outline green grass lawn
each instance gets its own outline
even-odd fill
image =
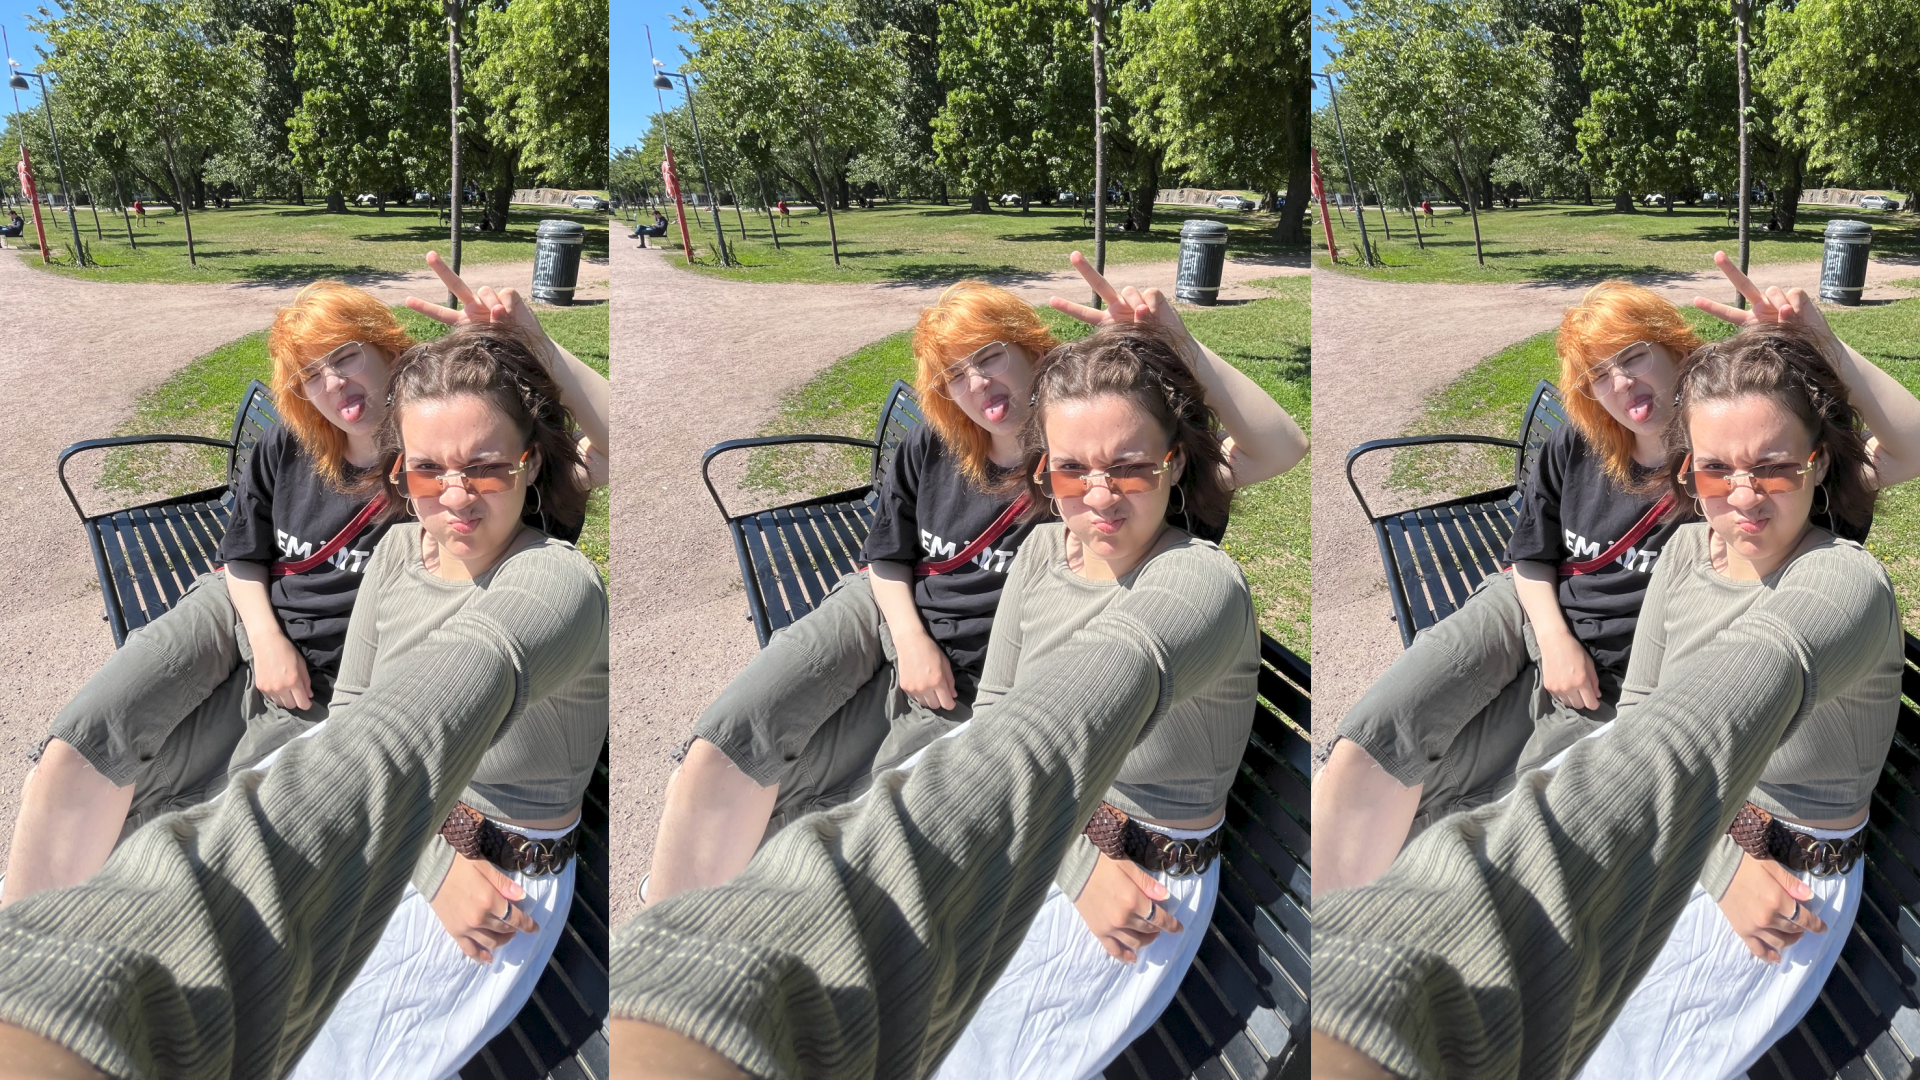
[[[1237,496],[1223,546],[1239,561],[1251,584],[1262,628],[1297,653],[1305,656],[1310,638],[1308,468],[1305,462],[1284,475],[1248,489]],[[1275,295],[1242,304],[1182,311],[1196,337],[1258,382],[1306,428],[1309,420],[1309,284],[1305,277],[1281,277],[1263,283]],[[871,438],[887,394],[896,379],[912,380],[913,364],[907,332],[881,339],[844,358],[786,397],[777,415],[759,434],[827,433]],[[762,451],[748,466],[746,486],[766,496],[769,504],[865,484],[869,454],[859,451],[822,454],[805,451]],[[1075,339],[1091,331],[1083,324],[1043,307],[1037,310],[1061,338]]]
[[[868,210],[835,211],[841,261],[837,268],[832,262],[827,215],[794,207],[790,221],[780,228],[780,250],[773,247],[766,216],[737,216],[731,208],[721,208],[721,223],[737,266],[722,269],[713,254],[712,212],[688,212],[697,272],[738,280],[761,282],[949,281],[967,277],[1045,275],[1067,269],[1067,253],[1079,248],[1092,258],[1093,232],[1076,208],[994,208],[990,213],[972,213],[963,201],[954,205],[884,205]],[[1229,254],[1274,254],[1281,250],[1272,242],[1278,216],[1268,213],[1215,211],[1165,205],[1156,208],[1152,232],[1142,235],[1119,232],[1117,215],[1109,220],[1107,255],[1109,264],[1177,259],[1180,227],[1189,218],[1216,220],[1230,225]],[[648,240],[679,251],[680,230],[673,224],[666,237]],[[740,222],[745,221],[746,241],[740,239]]]
[[[231,341],[181,369],[140,400],[133,416],[112,434],[186,434],[228,438],[238,406],[253,379],[267,380],[272,370],[264,330]],[[136,447],[108,452],[97,487],[108,499],[124,505],[135,499],[180,494],[225,483],[225,452],[209,448],[173,450]],[[609,372],[609,308],[606,304],[539,310],[542,324],[554,339],[603,375]],[[608,492],[603,488],[594,493],[579,546],[606,575],[608,554]],[[395,315],[418,340],[431,340],[447,333],[446,326],[398,306]]]
[[[1485,359],[1427,400],[1422,416],[1402,434],[1473,433],[1513,438],[1538,380],[1558,377],[1553,331],[1526,339]],[[1854,309],[1828,310],[1828,317],[1839,337],[1911,389],[1920,393],[1920,299]],[[1920,634],[1920,481],[1906,483],[1881,494],[1868,546],[1888,568],[1901,601],[1907,629]],[[1512,453],[1439,451],[1399,456],[1390,483],[1412,497],[1430,493],[1427,477],[1444,477],[1450,492],[1466,493],[1512,482]],[[1684,310],[1703,338],[1716,339],[1733,333],[1731,326],[1690,308]]]
[[[135,247],[130,248],[122,218],[101,208],[97,237],[90,207],[78,211],[81,239],[97,266],[79,270],[72,262],[71,239],[64,211],[47,220],[48,242],[55,250],[53,272],[84,279],[113,282],[261,282],[304,281],[330,277],[408,274],[423,268],[422,256],[430,249],[449,254],[449,234],[432,208],[351,209],[344,214],[327,214],[323,204],[296,206],[267,204],[194,212],[191,219],[199,266],[189,264],[183,218],[166,207],[148,207],[148,226],[133,225]],[[463,264],[533,259],[538,222],[551,217],[572,220],[586,225],[585,254],[604,260],[608,253],[607,217],[564,210],[523,207],[511,211],[505,233],[467,233],[463,238]],[[36,249],[18,256],[34,267],[43,266]]]
[[[1437,209],[1434,226],[1421,225],[1426,250],[1417,247],[1410,215],[1388,210],[1385,218],[1392,240],[1384,239],[1380,208],[1368,208],[1366,228],[1375,246],[1377,266],[1369,269],[1360,262],[1360,234],[1352,211],[1333,213],[1335,242],[1341,253],[1340,271],[1374,279],[1410,282],[1575,282],[1627,276],[1642,281],[1711,270],[1714,250],[1737,251],[1737,230],[1718,208],[1680,208],[1619,214],[1607,206],[1550,204],[1481,212],[1479,216],[1487,266],[1475,263],[1472,219],[1454,208]],[[1828,219],[1842,217],[1866,221],[1874,226],[1873,247],[1875,254],[1920,255],[1920,218],[1913,214],[1801,206],[1795,233],[1779,234],[1750,229],[1752,264],[1814,260],[1822,257],[1822,232]],[[1323,231],[1316,225],[1313,233],[1316,265],[1328,266]]]

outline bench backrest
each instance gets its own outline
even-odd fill
[[[876,430],[874,451],[869,482],[877,490],[895,454],[908,433],[926,422],[912,385],[897,379],[891,389]]]
[[[1543,379],[1537,385],[1522,422],[1520,438],[1521,449],[1517,455],[1514,482],[1516,490],[1524,490],[1527,474],[1534,458],[1552,432],[1568,422],[1565,405],[1555,385],[1550,381]]]
[[[253,449],[266,431],[281,421],[270,389],[260,381],[254,379],[249,386],[240,408],[236,414],[230,438],[231,446],[226,477],[230,491],[237,485],[241,474],[247,469]]]

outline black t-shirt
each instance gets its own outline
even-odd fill
[[[1556,429],[1540,449],[1527,483],[1522,509],[1506,551],[1507,559],[1536,561],[1556,566],[1567,560],[1592,560],[1634,528],[1659,499],[1659,493],[1644,495],[1622,491],[1605,473],[1602,459],[1571,424]],[[1603,684],[1616,688],[1624,674],[1637,619],[1655,565],[1667,541],[1680,524],[1698,518],[1690,512],[1657,525],[1607,566],[1587,574],[1559,578],[1558,595],[1562,610],[1577,639],[1590,651]],[[1633,465],[1633,480],[1644,480],[1652,471]]]
[[[221,559],[265,563],[298,561],[310,557],[349,524],[365,507],[368,497],[345,494],[327,486],[290,430],[278,424],[264,432],[237,483],[232,514],[220,550]],[[366,565],[389,524],[375,520],[325,562],[303,573],[270,578],[270,597],[286,636],[302,653],[311,674],[331,681],[338,668],[348,622]],[[349,467],[348,485],[363,476]]]
[[[1010,497],[983,493],[967,482],[953,456],[930,426],[922,425],[906,435],[881,481],[873,526],[861,553],[865,561],[883,560],[911,564],[952,558],[988,529],[1014,500]],[[970,563],[943,574],[917,578],[913,595],[932,638],[945,649],[957,677],[978,679],[995,611],[1013,558],[1034,524],[1016,521]],[[990,467],[990,482],[998,482],[1011,472]]]

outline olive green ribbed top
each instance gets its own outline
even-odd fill
[[[293,741],[268,773],[246,772],[218,800],[152,821],[122,844],[99,873],[81,886],[43,893],[0,910],[0,1020],[61,1042],[111,1076],[180,1078],[275,1077],[290,1070],[380,938],[420,855],[496,739],[510,737],[530,704],[572,683],[606,650],[607,605],[600,579],[589,561],[565,544],[552,543],[516,553],[494,570],[477,596],[407,650],[406,662],[383,666],[370,685],[313,737]]]
[[[1897,625],[1897,608],[1886,574],[1863,550],[1841,543],[1806,553],[1778,573],[1723,629],[1686,648],[1686,664],[1667,656],[1656,683],[1622,712],[1608,736],[1578,743],[1555,771],[1526,774],[1506,801],[1442,819],[1410,843],[1386,875],[1367,887],[1322,895],[1315,904],[1313,1026],[1354,1046],[1402,1077],[1502,1078],[1572,1076],[1658,954],[1730,821],[1782,747],[1816,714],[1883,670],[1887,629]],[[1671,549],[1659,568],[1670,580],[1689,568]],[[1642,615],[1641,629],[1665,620]]]

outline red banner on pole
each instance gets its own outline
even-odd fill
[[[690,238],[686,222],[685,209],[670,145],[667,145],[661,167],[663,178],[668,192],[675,200],[679,225],[683,240],[683,250],[689,266],[693,263]]]
[[[50,251],[46,239],[40,205],[33,180],[30,159],[24,139],[21,145],[21,161],[16,165],[23,193],[32,207],[34,223],[44,264],[51,264]]]
[[[1327,249],[1332,262],[1338,264],[1338,254],[1335,246],[1322,176],[1316,148],[1310,148],[1310,177],[1312,193],[1319,205]]]

